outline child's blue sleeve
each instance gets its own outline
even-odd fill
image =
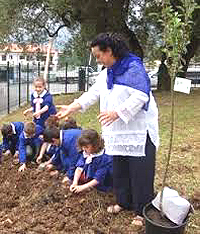
[[[85,159],[82,154],[77,162],[76,167],[77,169],[77,167],[84,168],[85,163]]]
[[[3,150],[8,150],[9,148],[8,139],[4,137],[3,138],[3,142],[2,146]]]
[[[107,167],[100,167],[102,168],[98,168],[94,175],[93,179],[95,179],[99,182],[97,183],[103,183],[104,180],[107,172]]]
[[[105,157],[103,158],[102,159],[101,164],[100,162],[97,166],[97,169],[94,175],[93,179],[96,179],[99,183],[103,183],[107,174],[111,172],[110,171],[112,167],[112,162],[111,158]]]
[[[60,146],[55,153],[51,158],[52,164],[56,166],[61,165],[61,161],[60,154],[61,151]]]
[[[69,164],[68,162],[69,166],[68,169],[66,168],[67,169],[66,172],[67,175],[69,179],[73,179],[74,178],[74,174],[76,169],[77,168],[77,164],[79,165],[78,168],[79,167],[83,168],[84,164],[84,162],[80,159],[81,155],[81,154],[78,153],[76,156],[77,157],[71,158],[69,158]]]
[[[16,149],[18,152],[19,148],[19,139],[17,139],[16,145]]]
[[[44,128],[38,124],[36,124],[35,133],[35,137],[38,137],[43,134],[44,130]]]
[[[49,106],[50,108],[53,103],[53,99],[51,94],[49,92],[49,96],[48,94],[44,99],[44,101],[43,105],[46,106],[47,104],[48,108]]]
[[[19,141],[19,159],[20,163],[26,163],[26,148],[25,139],[24,138],[20,136]]]
[[[41,138],[37,137],[35,137],[33,141],[33,142],[36,147],[40,147],[40,145],[41,145],[43,140]]]
[[[33,102],[34,98],[32,93],[31,96],[31,107],[34,107],[35,105]]]

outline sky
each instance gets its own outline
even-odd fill
[[[54,43],[54,47],[60,50],[64,49],[64,46],[66,42],[67,42],[71,35],[69,31],[68,31],[66,27],[62,28],[59,30],[57,38],[56,38]]]

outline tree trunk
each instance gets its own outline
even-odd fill
[[[108,0],[107,2],[104,0],[95,0],[95,4],[93,0],[74,0],[74,8],[77,15],[78,13],[79,20],[84,37],[89,41],[93,39],[97,34],[104,32],[117,32],[122,34],[126,40],[129,47],[131,51],[142,58],[143,58],[143,52],[134,32],[129,29],[126,23],[126,19],[128,14],[128,7],[129,1],[125,0]]]
[[[183,55],[183,61],[185,62],[182,62],[182,69],[181,69],[182,71],[178,73],[178,76],[181,77],[186,77],[187,73],[187,68],[188,70],[189,63],[192,57],[193,58],[195,54],[195,53],[198,49],[200,45],[200,38],[196,38],[194,37],[188,45],[187,48],[187,53]]]
[[[171,88],[171,80],[170,76],[168,72],[168,69],[164,62],[162,62],[159,67],[158,73],[158,77],[157,90],[164,90],[169,91]]]
[[[183,77],[184,79],[187,75],[187,71],[189,64],[190,60],[194,57],[195,53],[198,49],[200,44],[200,38],[196,37],[193,37],[187,47],[187,53],[182,56],[183,59],[181,71],[176,75],[179,77]],[[161,65],[159,66],[158,75],[158,80],[157,89],[160,90],[170,90],[171,85],[170,78],[167,67],[164,62],[165,62],[166,58],[164,54],[163,55],[161,61]]]

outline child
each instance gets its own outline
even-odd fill
[[[81,128],[77,126],[76,120],[71,117],[69,117],[61,124],[60,128],[64,130],[70,129]]]
[[[57,146],[59,146],[59,148],[55,154],[49,161],[46,165],[49,170],[55,166],[57,170],[66,172],[68,178],[72,180],[74,173],[76,164],[80,156],[80,155],[77,148],[77,140],[81,134],[81,129],[76,129],[60,130],[60,129],[56,127],[51,127],[53,128],[47,128],[45,129],[43,134],[44,138],[44,142],[47,142]]]
[[[40,77],[39,77],[35,79],[33,84],[34,84],[35,91],[32,93],[31,98],[31,108],[28,109],[23,112],[23,113],[25,116],[29,113],[33,111],[34,122],[37,124],[42,126],[43,128],[45,122],[50,115],[52,115],[56,114],[56,109],[53,103],[52,95],[46,90],[46,84],[44,78]]]
[[[26,168],[26,162],[30,161],[34,161],[35,157],[38,155],[42,140],[39,136],[43,133],[43,128],[39,125],[35,125],[35,123],[33,122],[26,122],[24,126],[24,130],[21,134],[19,138],[19,160],[21,165],[18,170],[20,172],[25,170]]]
[[[10,154],[14,156],[14,160],[16,159],[18,162],[19,148],[19,137],[24,128],[24,123],[22,122],[12,122],[8,124],[3,124],[2,128],[1,129],[2,134],[3,138],[2,150],[4,153],[4,155],[8,155]]]
[[[41,147],[39,155],[36,160],[37,163],[39,164],[48,160],[54,155],[57,150],[58,147],[54,145],[52,145],[46,142],[44,142]],[[54,115],[50,115],[52,116],[49,116],[47,120],[45,122],[45,128],[49,127],[53,127],[54,126],[59,127],[59,122],[58,118]]]
[[[54,115],[50,115],[45,122],[45,128],[49,127],[53,127],[54,126],[59,127],[59,121],[58,117],[57,117]]]
[[[83,151],[82,155],[77,163],[75,172],[72,184],[70,187],[70,191],[75,193],[79,193],[83,191],[87,190],[95,186],[98,190],[105,191],[109,190],[112,186],[112,166],[113,160],[112,156],[108,156],[104,151],[104,141],[98,133],[95,130],[90,129],[82,131],[81,137],[78,140],[78,145]]]

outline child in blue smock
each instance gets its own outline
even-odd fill
[[[53,99],[51,94],[47,91],[46,87],[46,83],[44,79],[45,78],[39,77],[35,79],[33,84],[34,84],[35,91],[32,93],[31,98],[31,108],[28,109],[23,112],[23,113],[25,116],[29,113],[33,112],[34,121],[35,123],[44,127],[44,124],[50,115],[55,115],[56,113],[56,109],[53,103]]]
[[[104,147],[104,141],[98,133],[95,130],[89,129],[87,130],[83,130],[81,136],[78,141],[79,148],[83,150],[82,155],[76,165],[76,169],[73,180],[72,184],[70,187],[70,191],[74,193],[79,193],[94,187],[102,191],[107,191],[112,188],[112,180],[113,168],[112,166],[113,160],[112,156],[108,156],[105,152]]]
[[[53,128],[47,128],[45,129],[43,134],[44,138],[44,142],[46,142],[50,143],[59,147],[56,153],[51,158],[46,166],[48,170],[52,170],[54,166],[57,170],[62,171],[66,174],[69,179],[72,179],[74,174],[76,164],[80,156],[79,151],[78,153],[77,141],[81,134],[81,129],[78,128],[76,129],[60,130],[60,129],[56,127],[51,127]],[[59,171],[55,171],[56,173]]]
[[[43,162],[45,162],[49,160],[56,152],[58,148],[58,147],[49,143],[45,142],[44,141],[41,147],[40,152],[36,160],[37,163],[40,164],[39,168],[43,168]],[[45,128],[49,128],[54,126],[59,127],[59,121],[57,117],[54,115],[52,115],[48,117],[48,118],[45,122]],[[41,164],[42,162],[42,166]]]
[[[26,163],[35,160],[39,152],[41,144],[42,144],[42,140],[40,137],[41,134],[42,136],[44,129],[39,125],[35,125],[35,123],[33,122],[26,122],[24,126],[24,130],[23,131],[20,135],[19,140],[19,158],[20,166],[18,170],[20,172],[25,170],[26,168]]]
[[[13,158],[17,160],[18,160],[19,150],[19,137],[24,128],[24,123],[22,122],[11,122],[8,124],[3,124],[1,128],[1,132],[3,137],[2,151],[4,152],[4,155],[8,155],[10,154],[14,156]]]

